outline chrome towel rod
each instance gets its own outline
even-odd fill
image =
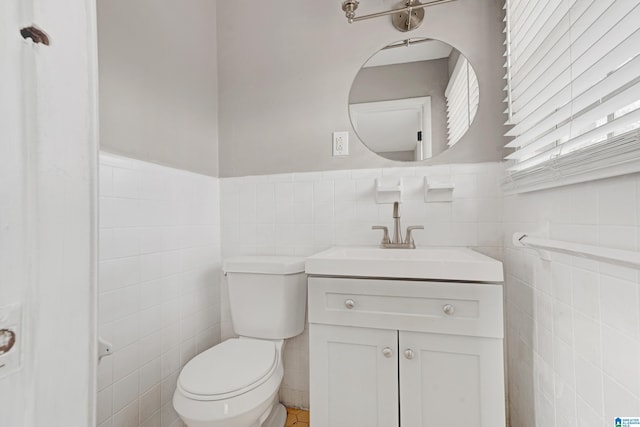
[[[513,236],[513,243],[515,247],[521,247],[530,248],[538,250],[542,258],[547,260],[551,259],[547,251],[557,252],[581,257],[625,266],[635,268],[640,268],[640,252],[636,251],[623,250],[597,246],[569,242],[546,239],[529,236],[525,233],[517,232]]]

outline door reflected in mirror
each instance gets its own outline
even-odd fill
[[[479,87],[476,75],[469,61],[457,50],[448,44],[438,40],[423,38],[405,40],[386,46],[371,57],[363,66],[354,80],[349,97],[349,112],[353,127],[358,136],[369,149],[383,157],[399,161],[412,161],[428,159],[439,154],[459,142],[469,128],[477,112],[479,101]]]

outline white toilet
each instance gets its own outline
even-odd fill
[[[223,269],[228,277],[230,307],[234,330],[241,337],[227,340],[199,354],[186,364],[180,374],[173,400],[174,408],[186,425],[192,427],[283,427],[286,419],[286,409],[278,402],[278,392],[283,376],[283,352],[285,339],[298,335],[304,330],[307,287],[306,276],[304,272],[304,258],[267,256],[246,256],[225,259]]]

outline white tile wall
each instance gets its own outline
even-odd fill
[[[510,418],[512,427],[609,426],[614,416],[640,414],[640,298],[638,271],[556,254],[551,262],[542,261],[533,251],[512,248],[510,240],[513,231],[548,232],[550,238],[637,250],[640,237],[639,176],[630,176],[523,195],[503,197],[498,184],[503,168],[498,164],[484,164],[388,169],[352,170],[220,179],[220,202],[215,179],[103,154],[101,158],[100,333],[114,343],[115,354],[101,362],[99,374],[98,417],[103,426],[167,426],[180,424],[170,402],[179,370],[189,358],[232,333],[224,279],[220,290],[220,240],[224,256],[251,254],[309,255],[334,245],[377,244],[380,238],[370,225],[391,225],[391,206],[375,204],[374,178],[387,175],[402,175],[406,191],[401,210],[403,225],[424,224],[426,231],[416,233],[417,245],[468,245],[492,256],[505,259]],[[288,405],[308,408],[308,336],[307,331],[287,343],[281,399]],[[456,185],[453,203],[423,204],[422,178],[452,179]],[[221,215],[222,236],[217,225]]]
[[[510,241],[513,231],[538,232],[548,229],[550,238],[607,246],[615,248],[637,250],[640,221],[638,202],[640,179],[636,174],[623,177],[523,195],[505,197],[505,215],[504,222],[507,311],[507,328],[510,410],[511,425],[515,427],[555,427],[612,426],[615,416],[638,416],[640,409],[640,299],[638,270],[625,268],[563,255],[553,255],[552,262],[542,261],[534,251],[513,248]]]
[[[220,341],[220,268],[219,179],[102,153],[100,157],[100,221],[99,326],[100,335],[113,344],[113,355],[103,359],[99,366],[98,395],[98,425],[107,427],[178,426],[182,424],[172,407],[171,401],[179,371],[184,364],[198,353]]]
[[[376,204],[374,190],[376,176],[401,176],[405,189],[404,199],[400,210],[403,227],[420,224],[426,226],[424,231],[414,233],[417,245],[471,246],[497,258],[502,257],[502,193],[498,184],[503,170],[499,163],[480,164],[335,171],[229,178],[221,179],[222,231],[223,256],[258,254],[277,254],[306,256],[335,245],[359,245],[380,243],[381,234],[370,229],[372,225],[392,225],[392,206],[388,204]],[[306,331],[302,335],[288,341],[285,352],[285,375],[281,391],[281,400],[288,405],[308,408],[308,335]],[[424,203],[423,181],[425,176],[444,181],[451,179],[456,185],[452,203]],[[222,338],[233,335],[228,309],[224,279],[222,293]]]

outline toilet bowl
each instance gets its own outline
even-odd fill
[[[179,376],[173,400],[174,409],[188,427],[283,427],[286,420],[286,409],[278,402],[278,391],[283,378],[283,351],[286,338],[298,335],[303,331],[306,306],[306,277],[304,273],[304,259],[295,257],[238,257],[225,260],[222,268],[228,276],[230,308],[235,331],[240,337],[227,340],[197,355],[184,366]]]
[[[271,425],[277,426],[276,418],[282,418],[282,423],[277,427],[282,427],[287,414],[270,414],[277,401],[278,392],[283,376],[282,353],[284,341],[278,342],[247,338],[239,338],[228,340],[198,355],[185,366],[180,375],[173,401],[175,410],[189,427],[271,427],[266,422],[271,415]]]

